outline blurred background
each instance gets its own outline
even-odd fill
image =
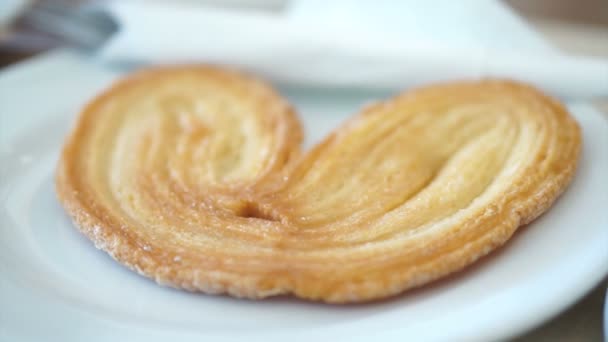
[[[503,0],[507,5],[524,18],[555,45],[564,51],[579,54],[608,57],[608,0]],[[0,0],[0,67],[55,47],[70,44],[66,37],[51,33],[27,15],[27,10],[37,3],[49,8],[54,6],[58,9],[80,6],[84,4],[99,3],[107,0]],[[178,2],[199,3],[213,6],[277,11],[286,5],[287,0],[178,0]]]
[[[505,0],[487,1],[479,0],[420,2],[413,0],[392,1],[338,0],[330,2],[315,0],[131,0],[127,1],[93,0],[0,0],[0,68],[56,47],[72,47],[96,56],[103,65],[134,65],[156,63],[203,62],[227,64],[248,70],[280,84],[339,87],[401,89],[442,80],[484,77],[508,77],[527,82],[563,99],[591,99],[605,112],[608,108],[608,0]],[[549,50],[536,35],[530,33],[530,26],[560,51]]]

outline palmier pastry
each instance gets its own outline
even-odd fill
[[[66,143],[58,167],[56,183],[59,198],[79,229],[99,247],[128,267],[164,285],[213,294],[226,293],[238,297],[259,298],[282,294],[335,303],[363,301],[390,296],[458,271],[505,243],[516,229],[543,213],[570,182],[576,167],[581,141],[579,128],[563,106],[529,86],[508,81],[490,80],[436,85],[408,92],[371,106],[342,125],[309,152],[301,152],[302,127],[290,105],[265,83],[237,72],[206,66],[164,67],[136,73],[120,81],[85,107]]]

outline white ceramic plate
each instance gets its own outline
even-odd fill
[[[468,340],[493,340],[517,335],[556,315],[591,289],[608,271],[608,222],[606,208],[608,201],[608,124],[598,113],[584,105],[572,105],[571,109],[583,127],[584,147],[580,168],[572,185],[549,212],[533,223],[521,229],[505,247],[458,275],[392,299],[365,305],[332,306],[281,298],[256,302],[231,298],[188,293],[162,287],[126,269],[98,250],[73,227],[55,198],[53,183],[54,169],[59,150],[80,106],[116,76],[82,57],[65,51],[43,56],[0,74],[0,275],[0,341],[103,341],[120,339],[131,341],[203,340],[207,338],[223,341],[252,340],[274,341],[348,338],[352,340]],[[336,92],[329,93],[292,89],[285,91],[300,111],[312,144],[377,94]]]

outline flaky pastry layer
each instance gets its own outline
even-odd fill
[[[162,284],[193,291],[256,298],[284,294],[335,303],[363,301],[390,296],[460,270],[506,242],[519,226],[526,224],[546,210],[569,183],[576,169],[581,140],[578,126],[561,105],[530,86],[508,81],[493,80],[436,85],[412,91],[366,108],[307,153],[301,153],[302,128],[291,106],[265,83],[236,72],[206,66],[164,67],[135,73],[111,87],[85,107],[65,145],[58,167],[56,182],[59,199],[81,231],[120,263]]]

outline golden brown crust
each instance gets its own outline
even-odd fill
[[[372,106],[339,128],[311,151],[301,156],[302,129],[292,109],[276,92],[262,82],[235,72],[211,67],[193,66],[164,68],[140,72],[119,82],[84,108],[64,148],[57,171],[57,190],[60,200],[81,231],[116,260],[159,283],[188,290],[255,298],[284,294],[336,303],[370,300],[393,295],[462,269],[508,240],[516,229],[544,212],[569,183],[576,169],[581,140],[578,126],[562,106],[531,87],[510,81],[491,80],[437,85],[412,91]]]

